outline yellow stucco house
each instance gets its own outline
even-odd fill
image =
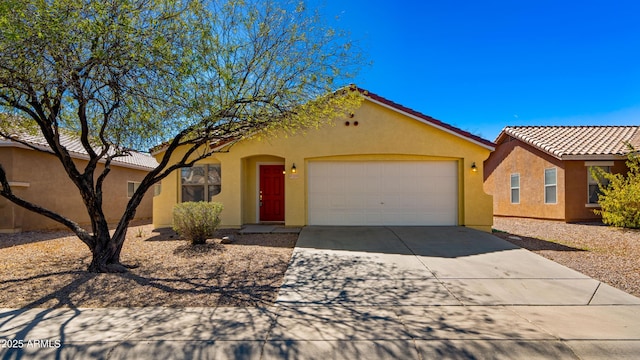
[[[334,124],[291,136],[279,136],[267,139],[246,139],[190,168],[175,172],[163,180],[153,202],[153,223],[156,228],[172,226],[172,208],[177,202],[200,200],[218,201],[224,204],[221,227],[238,228],[245,224],[268,223],[274,222],[294,227],[309,225],[458,225],[491,232],[492,220],[492,198],[483,191],[483,162],[494,149],[494,143],[402,106],[375,94],[361,89],[365,99],[351,117],[334,121]],[[154,154],[158,159],[163,155],[161,150]]]

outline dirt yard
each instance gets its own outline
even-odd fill
[[[130,227],[122,256],[123,263],[140,265],[126,274],[92,274],[85,272],[91,257],[88,248],[78,239],[67,232],[28,232],[14,235],[0,234],[0,307],[87,307],[200,306],[248,306],[267,305],[274,301],[297,239],[296,234],[278,234],[238,235],[231,231],[221,231],[204,246],[193,248],[170,231],[154,232],[151,225]],[[495,235],[573,269],[640,297],[640,231],[611,228],[597,224],[568,224],[550,221],[512,218],[494,218]],[[235,243],[222,245],[219,238],[231,234],[235,236]]]
[[[571,268],[636,296],[640,297],[640,231],[609,227],[598,223],[580,224],[568,224],[563,222],[529,219],[495,217],[493,228],[499,231],[494,234],[514,244],[530,250],[556,262]]]
[[[193,248],[185,240],[179,240],[173,231],[154,232],[151,225],[130,227],[122,254],[122,263],[140,265],[126,274],[89,274],[86,270],[90,260],[90,253],[85,244],[68,232],[28,232],[17,234],[0,234],[0,307],[93,307],[194,306],[253,306],[269,304],[274,301],[297,239],[297,234],[264,234],[238,235],[233,231],[221,231],[205,245]],[[234,235],[235,241],[231,244],[220,244],[220,238],[225,235]]]

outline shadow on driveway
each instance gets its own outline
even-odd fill
[[[318,226],[308,226],[302,231],[295,247],[302,248],[337,250],[408,255],[429,256],[451,258],[517,249],[520,247],[501,240],[490,234],[463,227],[343,227]]]

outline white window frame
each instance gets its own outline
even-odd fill
[[[604,170],[609,173],[611,173],[611,169],[613,165],[612,162],[610,166],[609,163],[591,163],[585,164],[587,167],[587,196],[586,207],[599,207],[599,202],[590,202],[590,186],[594,185],[598,186],[598,182],[591,175],[591,169],[594,167],[605,168]]]
[[[142,182],[132,181],[127,181],[127,196],[128,198],[132,198],[134,193],[136,192],[139,187],[141,183]],[[133,189],[131,192],[130,189],[130,184],[133,184]]]
[[[557,167],[552,167],[554,168],[545,168],[544,171],[544,179],[543,177],[544,185],[544,203],[547,204],[553,205],[558,203],[557,200],[558,195],[557,186],[558,181],[557,180]],[[547,188],[550,187],[555,187],[555,201],[553,202],[548,201],[547,196]],[[547,171],[549,170],[553,170],[555,175],[554,182],[553,184],[548,184],[546,183],[547,175]]]
[[[520,194],[521,196],[520,189],[520,174],[518,173],[512,173],[510,176],[510,200],[511,204],[520,204]],[[514,203],[513,196],[513,191],[517,189],[518,197],[518,201]],[[517,176],[518,183],[516,187],[513,186],[513,178]]]

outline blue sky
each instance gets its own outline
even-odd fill
[[[323,4],[322,12],[333,26],[349,31],[352,39],[357,40],[372,64],[363,68],[354,82],[360,86],[391,100],[493,141],[505,125],[617,125],[640,124],[640,1],[567,1],[525,0],[441,1],[317,0],[310,4]]]

